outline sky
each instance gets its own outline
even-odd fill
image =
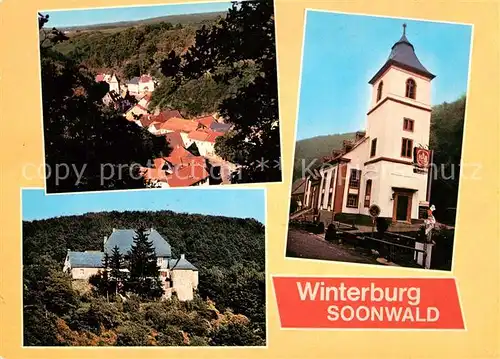
[[[57,195],[46,195],[43,189],[23,189],[22,196],[22,202],[23,220],[29,221],[71,215],[78,215],[90,212],[113,211],[148,211],[169,210],[180,213],[215,215],[242,218],[254,218],[265,225],[265,191],[261,189],[202,189],[191,188],[187,189],[172,189],[162,190],[158,189],[131,191],[110,191],[94,193],[65,194]]]
[[[70,10],[44,11],[40,11],[40,13],[49,15],[49,21],[48,25],[51,27],[63,27],[82,26],[125,21],[132,21],[164,16],[186,14],[226,11],[231,7],[231,2],[212,2],[208,3],[174,4],[165,5],[129,7],[99,8],[80,10],[76,9]]]
[[[467,80],[468,76],[472,26],[468,25],[433,22],[314,11],[308,11],[306,21],[301,82],[297,140],[330,134],[352,132],[364,129],[371,93],[371,86],[367,82],[383,65],[389,56],[392,45],[401,38],[403,22],[407,24],[406,36],[413,45],[417,56],[422,64],[437,77],[432,82],[432,105],[454,101],[467,92]]]

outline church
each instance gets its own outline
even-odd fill
[[[317,219],[327,224],[338,214],[344,214],[348,216],[369,216],[369,207],[375,204],[380,208],[380,217],[390,219],[392,223],[411,224],[422,220],[429,205],[429,165],[432,160],[432,152],[429,148],[431,109],[431,82],[435,77],[417,58],[414,47],[406,36],[406,24],[404,24],[401,38],[393,45],[388,59],[369,81],[371,88],[371,101],[367,114],[365,131],[358,131],[354,140],[344,141],[342,149],[332,151],[332,155],[325,159],[321,166],[307,175],[305,181],[304,207],[314,213]]]

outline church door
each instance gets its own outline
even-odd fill
[[[394,201],[393,216],[393,221],[411,222],[411,214],[412,194],[411,192],[395,191]]]

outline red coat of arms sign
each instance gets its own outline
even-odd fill
[[[416,148],[415,151],[415,165],[421,168],[426,168],[429,166],[430,160],[430,150],[429,150],[422,148]]]

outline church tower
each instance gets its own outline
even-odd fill
[[[390,217],[395,221],[410,222],[418,217],[419,207],[425,205],[427,193],[427,175],[420,173],[416,173],[413,166],[414,148],[419,147],[428,148],[429,142],[431,107],[431,81],[435,76],[427,70],[417,58],[414,47],[406,37],[406,24],[404,24],[402,36],[392,47],[389,57],[385,63],[369,82],[372,86],[372,100],[367,116],[366,135],[369,141],[368,148],[368,159],[364,166],[370,165],[372,173],[377,173],[379,178],[373,180],[371,195],[373,202],[379,204],[382,210],[381,216]]]

